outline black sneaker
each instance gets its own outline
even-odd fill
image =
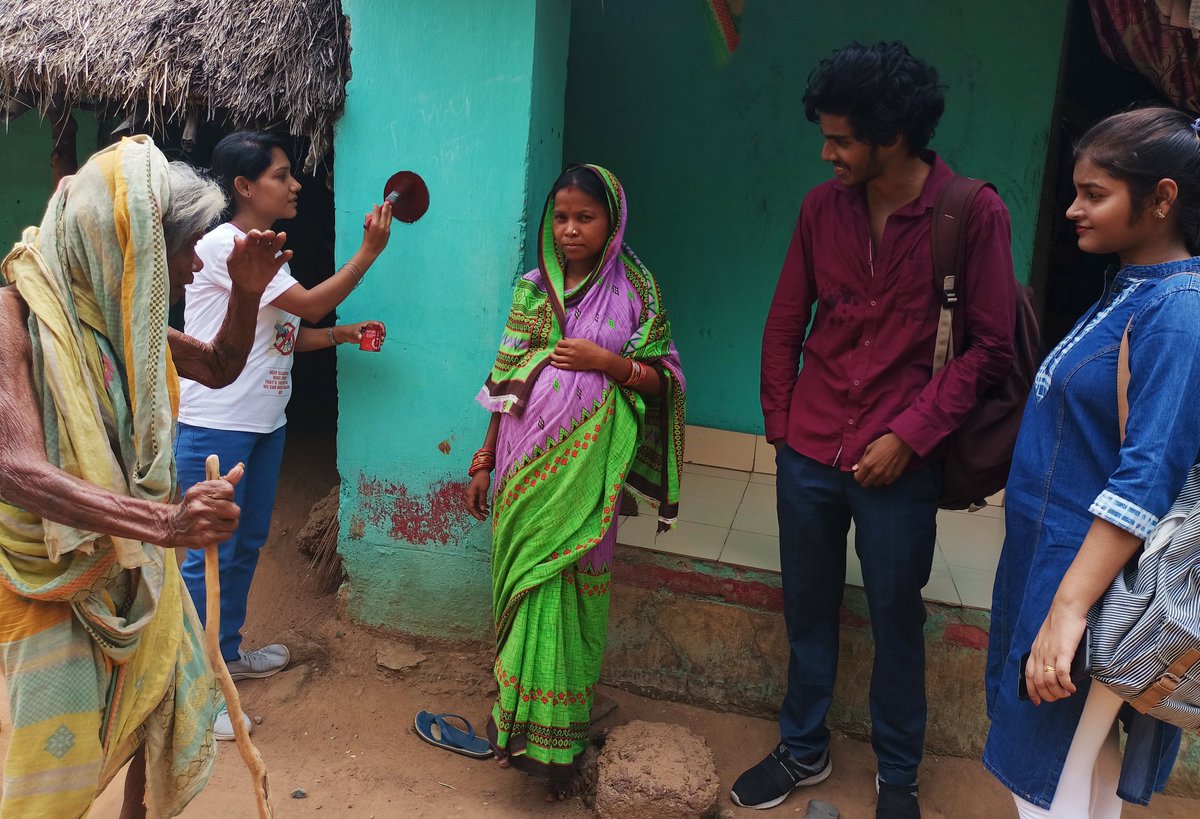
[[[876,815],[876,819],[920,819],[921,815],[918,800],[918,788],[916,784],[905,786],[899,786],[885,783],[877,779],[877,785],[878,797]]]
[[[776,750],[762,761],[742,774],[735,783],[730,794],[733,803],[741,807],[757,809],[767,809],[779,805],[798,787],[818,784],[828,778],[832,771],[832,763],[827,749],[810,765],[799,761],[781,744]]]

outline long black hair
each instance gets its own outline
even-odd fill
[[[1165,107],[1146,107],[1113,115],[1096,124],[1084,134],[1074,149],[1076,160],[1085,157],[1113,177],[1126,183],[1129,188],[1132,208],[1131,217],[1135,222],[1152,202],[1157,184],[1164,179],[1172,179],[1178,187],[1178,196],[1173,206],[1184,242],[1192,255],[1200,255],[1200,120],[1185,112]]]

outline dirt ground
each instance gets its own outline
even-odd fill
[[[592,817],[580,799],[546,806],[538,782],[492,763],[453,755],[419,741],[412,728],[414,714],[421,709],[461,713],[481,728],[491,705],[491,658],[486,646],[417,642],[368,630],[337,618],[334,596],[318,594],[293,541],[312,506],[336,481],[330,444],[304,440],[292,430],[271,540],[264,551],[251,595],[247,642],[251,646],[282,639],[294,648],[293,669],[304,665],[311,674],[295,669],[270,679],[238,683],[247,712],[260,720],[253,737],[268,766],[277,816],[400,817]],[[721,807],[725,815],[755,815],[731,806],[727,790],[739,773],[765,755],[778,740],[773,721],[649,699],[611,688],[604,689],[620,706],[601,725],[609,727],[636,719],[677,723],[698,732],[713,750],[722,785]],[[1008,793],[973,760],[927,756],[921,774],[922,807],[926,819],[987,819],[1016,816]],[[846,819],[874,816],[873,757],[868,744],[835,733],[833,746],[834,774],[827,782],[796,794],[766,816],[802,816],[809,798],[834,803]],[[233,743],[221,743],[217,767],[208,786],[183,814],[190,819],[252,817],[256,814],[250,780]],[[1200,815],[1200,802],[1158,797],[1152,810],[1126,809],[1126,817],[1191,817]],[[378,652],[405,646],[425,658],[415,667],[399,673],[378,667]],[[120,803],[120,778],[100,797],[91,816],[116,819]],[[0,753],[7,749],[8,716],[0,710]],[[302,788],[307,798],[289,796]]]

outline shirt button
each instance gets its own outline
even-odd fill
[[[874,307],[877,306],[877,301],[875,300],[871,300],[870,305],[870,306]]]
[[[864,346],[868,347],[871,346],[871,342],[870,340],[866,340],[865,342],[864,340]]]
[[[860,384],[860,380],[857,380],[857,379],[853,381],[853,385],[855,386],[859,386]]]
[[[854,419],[848,419],[847,423],[849,424],[847,425],[854,425],[855,422]]]

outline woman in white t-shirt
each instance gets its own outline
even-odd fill
[[[291,656],[281,643],[243,651],[240,632],[245,620],[247,599],[259,552],[268,534],[284,444],[285,410],[290,395],[293,353],[360,341],[364,326],[374,325],[383,336],[382,322],[363,322],[324,328],[300,327],[300,319],[316,323],[339,305],[359,282],[388,243],[391,221],[390,204],[375,207],[367,222],[359,251],[328,279],[309,289],[296,282],[286,263],[265,290],[260,302],[255,340],[239,379],[223,389],[210,389],[194,381],[182,381],[176,451],[179,486],[184,490],[204,479],[205,459],[215,452],[224,464],[246,463],[246,472],[234,498],[243,512],[235,535],[219,546],[221,599],[219,642],[233,679],[267,677],[285,668]],[[300,183],[291,175],[292,161],[282,139],[268,133],[242,132],[224,137],[213,150],[212,170],[231,200],[232,217],[205,235],[195,248],[205,265],[186,290],[185,323],[187,333],[203,341],[215,336],[225,319],[231,284],[225,263],[236,239],[252,229],[268,230],[276,221],[296,217]],[[180,569],[202,620],[206,616],[203,550],[192,550]],[[233,739],[232,725],[223,711],[214,726],[217,739]]]

